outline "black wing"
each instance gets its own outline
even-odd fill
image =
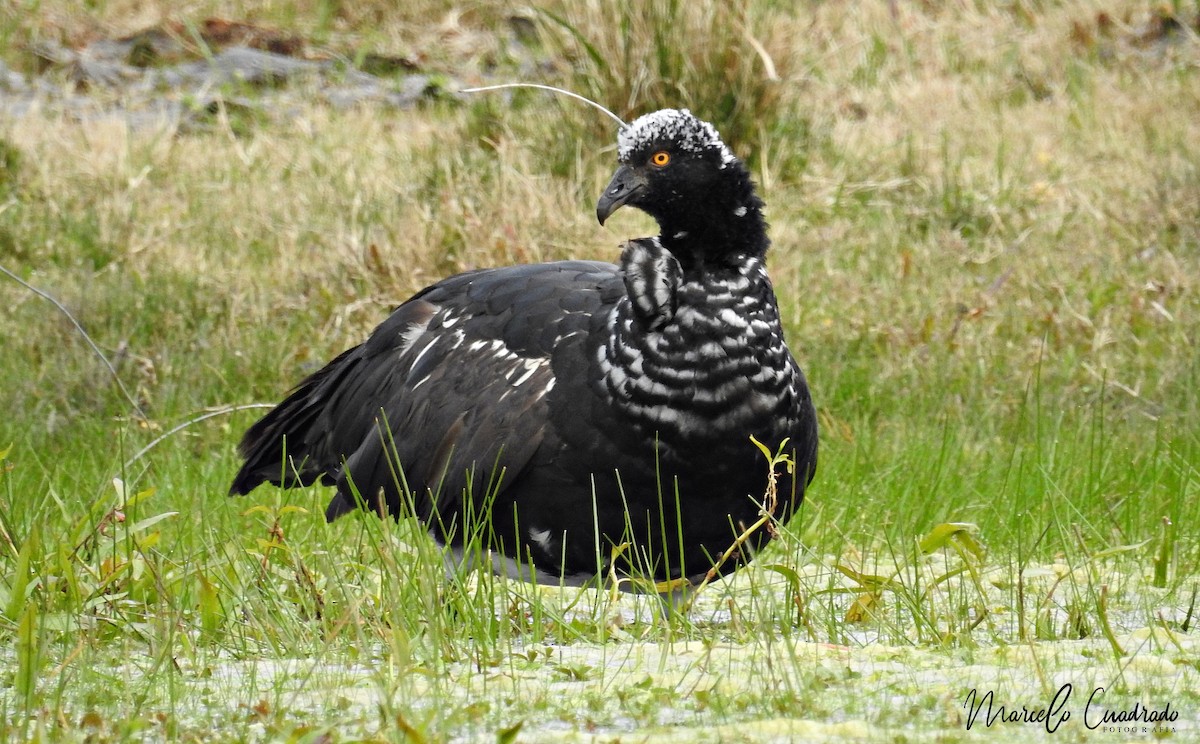
[[[499,478],[498,490],[515,481],[543,440],[547,425],[546,393],[556,384],[555,366],[580,364],[552,353],[563,339],[587,332],[592,316],[614,303],[624,290],[615,266],[606,263],[570,261],[467,272],[434,284],[403,304],[359,346],[348,350],[299,385],[288,398],[248,430],[238,449],[247,460],[232,484],[230,494],[245,494],[264,481],[287,487],[321,482],[338,488],[325,516],[331,521],[356,507],[355,491],[367,506],[400,515],[407,512],[402,493],[411,493],[417,517],[429,520],[435,512],[447,518],[458,508],[465,488],[481,494]]]

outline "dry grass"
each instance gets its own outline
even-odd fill
[[[1053,397],[1082,401],[1103,383],[1125,392],[1124,403],[1154,415],[1193,405],[1181,396],[1196,372],[1182,345],[1194,336],[1200,184],[1193,143],[1200,140],[1200,105],[1191,83],[1197,57],[1195,43],[1133,44],[1142,16],[1136,15],[1103,48],[1082,46],[1071,33],[1078,24],[1094,24],[1100,5],[1055,6],[1032,16],[1005,10],[929,11],[907,6],[893,19],[886,4],[820,6],[791,15],[769,10],[733,19],[713,4],[689,11],[662,2],[645,8],[652,22],[682,14],[689,23],[634,35],[632,65],[654,51],[663,31],[710,36],[731,56],[754,37],[780,80],[761,82],[772,91],[723,113],[745,133],[757,127],[758,166],[775,232],[774,272],[790,317],[790,331],[834,419],[865,389],[889,409],[932,367],[950,379],[993,387],[1001,410],[1022,406],[1027,379],[1038,362]],[[216,312],[228,352],[242,353],[265,322],[289,313],[320,331],[302,341],[280,338],[274,390],[298,363],[322,358],[360,337],[394,303],[439,276],[477,266],[557,258],[611,256],[620,239],[652,228],[633,214],[605,232],[592,225],[589,205],[610,167],[610,145],[592,133],[608,128],[591,111],[531,94],[507,112],[497,99],[393,114],[315,109],[238,136],[219,115],[207,131],[128,131],[119,120],[80,126],[51,114],[11,122],[4,137],[20,151],[24,203],[5,215],[15,255],[35,279],[98,314],[110,313],[104,276],[151,293],[158,274],[195,285],[190,302]],[[614,65],[597,84],[626,102],[624,112],[702,98]],[[600,5],[552,11],[609,59],[622,51]],[[703,65],[705,45],[690,44],[674,62],[693,90],[712,78],[726,84],[765,73],[762,55],[741,62],[732,80]],[[109,3],[84,17],[98,28],[142,24],[142,14],[163,13],[162,5]],[[314,9],[200,5],[177,14],[234,14],[273,23],[292,13],[312,21]],[[854,375],[843,393],[836,372],[848,354],[871,353],[869,379]],[[54,221],[87,234],[85,251],[47,224]],[[803,140],[777,136],[797,114],[806,121]],[[480,6],[455,17],[475,20],[501,15],[500,6]],[[418,22],[423,12],[388,15],[381,29]],[[53,27],[72,13],[50,4],[39,21]],[[437,24],[453,7],[438,4],[424,9],[424,21]],[[349,31],[362,28],[369,14],[346,19]],[[169,322],[150,332],[161,341],[172,334]],[[117,323],[110,347],[130,340]],[[712,31],[729,22],[746,33]],[[18,288],[4,292],[25,305]],[[144,348],[149,359],[169,352]]]
[[[927,12],[906,5],[896,20],[886,4],[824,5],[791,15],[777,11],[737,20],[709,5],[690,12],[664,3],[646,7],[652,21],[683,13],[689,24],[635,35],[634,66],[666,30],[701,35],[722,23],[743,23],[747,34],[716,35],[730,55],[755,33],[778,76],[769,99],[753,97],[722,115],[760,131],[758,165],[775,231],[774,271],[791,315],[791,330],[816,379],[851,346],[872,349],[872,389],[915,383],[913,368],[930,362],[1008,389],[1013,406],[1023,397],[1021,380],[1040,358],[1056,390],[1088,390],[1104,382],[1153,402],[1178,389],[1195,373],[1187,356],[1172,352],[1193,334],[1199,182],[1193,144],[1200,139],[1200,105],[1190,83],[1197,50],[1185,41],[1135,47],[1137,14],[1103,54],[1072,39],[1075,25],[1094,23],[1100,5],[1058,6],[1030,15],[1001,10]],[[496,100],[381,116],[374,110],[335,112],[318,109],[237,137],[219,115],[208,132],[128,131],[118,120],[81,127],[51,114],[12,122],[5,136],[22,155],[21,182],[33,202],[8,214],[15,253],[38,278],[68,297],[89,292],[97,270],[151,282],[159,272],[197,282],[199,296],[224,299],[230,350],[246,343],[239,329],[306,306],[323,326],[316,358],[354,340],[391,304],[438,276],[471,267],[572,256],[610,256],[619,239],[650,229],[646,221],[625,216],[612,233],[595,229],[588,208],[612,160],[593,111],[531,95],[507,112]],[[630,112],[695,96],[613,66],[608,82]],[[561,16],[609,58],[620,51],[600,5],[584,5]],[[110,3],[86,16],[101,29],[163,11],[160,5]],[[193,13],[242,13],[253,19],[314,18],[313,8],[202,6]],[[705,45],[691,44],[677,64],[693,89],[723,74],[701,66]],[[50,218],[87,232],[86,258],[60,234],[40,232]],[[799,112],[806,120],[804,140],[769,135]],[[738,66],[734,82],[765,73],[760,56]],[[69,11],[50,5],[40,19],[51,26]],[[459,15],[460,19],[499,15],[496,5]],[[398,27],[422,16],[417,11],[386,18]],[[435,24],[450,8],[438,4],[424,19]],[[358,14],[345,21],[351,31],[368,22]],[[550,106],[561,124],[538,114]],[[572,140],[565,155],[553,142]]]
[[[1175,632],[1196,580],[1200,390],[1200,43],[1189,30],[1155,36],[1155,5],[1137,3],[1126,18],[1099,2],[984,4],[888,3],[753,4],[735,14],[717,3],[553,4],[548,16],[498,3],[420,2],[393,13],[385,3],[96,3],[91,8],[50,0],[19,21],[13,55],[38,38],[81,39],[172,20],[245,19],[311,35],[317,48],[424,54],[429,65],[473,79],[494,63],[497,81],[533,75],[525,62],[542,57],[545,81],[580,88],[628,116],[661,106],[686,105],[716,121],[738,151],[752,157],[773,228],[771,267],[792,345],[809,375],[824,425],[822,470],[789,547],[769,557],[807,581],[793,599],[768,587],[753,601],[729,590],[730,622],[679,631],[763,651],[799,611],[816,639],[851,643],[861,629],[849,620],[832,565],[907,567],[913,540],[941,521],[975,522],[988,546],[988,603],[1024,606],[1015,589],[1029,560],[1070,564],[1072,612],[1099,616],[1098,587],[1079,566],[1112,549],[1130,573],[1170,566],[1162,594],[1139,590],[1143,625],[1164,605]],[[295,117],[269,115],[239,124],[235,108],[193,127],[131,130],[118,120],[81,123],[52,109],[0,124],[0,138],[17,157],[0,182],[0,263],[61,298],[111,356],[152,417],[140,427],[73,329],[35,296],[0,278],[0,409],[17,412],[0,422],[0,452],[13,441],[0,489],[0,580],[13,587],[20,538],[37,532],[49,556],[28,572],[50,583],[64,559],[56,552],[125,458],[162,429],[209,406],[275,399],[304,373],[362,337],[396,303],[435,279],[467,268],[570,257],[614,259],[619,241],[654,229],[646,218],[624,210],[603,230],[594,224],[593,203],[614,164],[612,125],[591,109],[536,93],[427,103],[412,111],[312,107]],[[581,638],[623,639],[605,620],[532,622],[519,633],[477,607],[485,632],[440,615],[436,588],[415,610],[390,603],[378,584],[341,582],[341,576],[389,572],[381,555],[341,553],[376,541],[375,529],[291,515],[273,586],[255,575],[263,515],[223,497],[246,415],[207,421],[164,443],[127,480],[159,489],[155,508],[181,512],[142,558],[177,573],[160,604],[132,593],[111,606],[142,619],[172,605],[163,626],[205,623],[198,651],[151,630],[101,624],[141,655],[144,641],[169,657],[212,649],[303,655],[317,647],[340,663],[348,635],[439,624],[430,655],[460,653],[464,671],[498,654],[511,665],[526,631],[567,646]],[[898,598],[882,631],[893,644],[912,636],[953,645],[1011,643],[1012,614],[980,626],[968,585],[925,616]],[[382,638],[391,672],[407,684],[441,663],[423,658],[427,636]],[[325,625],[311,630],[292,562],[310,561],[330,605]],[[776,715],[780,704],[764,675],[761,698],[745,687],[717,721]],[[543,41],[516,54],[509,16],[535,17]],[[95,613],[38,588],[29,595],[63,617]],[[70,673],[71,641],[46,630],[46,654]],[[597,716],[611,723],[630,705],[596,686]],[[1158,559],[1164,515],[1178,525],[1171,558]],[[828,679],[804,677],[795,699],[817,700]],[[909,711],[897,725],[958,730]],[[449,713],[427,724],[436,735],[463,731]],[[232,642],[243,616],[257,618],[248,641]],[[665,629],[639,629],[652,642],[673,640]],[[86,659],[105,648],[88,629]],[[17,634],[16,620],[5,618],[0,642]],[[580,36],[608,62],[587,58]],[[318,509],[316,492],[291,496]],[[782,574],[746,572],[750,583]]]
[[[522,15],[524,6],[501,2],[457,3],[450,0],[417,0],[401,3],[372,0],[352,3],[335,0],[307,0],[287,2],[224,0],[189,0],[180,3],[161,0],[102,0],[83,4],[69,0],[48,0],[36,3],[36,12],[23,11],[21,5],[32,5],[22,0],[0,7],[0,20],[4,20],[10,45],[0,58],[27,67],[35,66],[29,55],[38,42],[50,41],[77,47],[97,39],[120,38],[152,28],[163,28],[194,45],[197,31],[206,19],[224,19],[296,36],[301,40],[301,54],[317,58],[350,58],[362,53],[377,53],[404,57],[428,69],[469,73],[510,61],[512,17]]]

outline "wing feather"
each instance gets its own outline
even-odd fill
[[[432,525],[468,508],[463,495],[480,502],[490,486],[498,494],[517,478],[541,446],[549,419],[545,395],[555,382],[553,352],[561,339],[589,327],[591,316],[613,303],[621,288],[613,265],[588,262],[564,262],[464,273],[432,286],[398,308],[362,345],[349,350],[302,383],[285,401],[250,429],[240,447],[247,460],[230,492],[244,494],[265,480],[282,486],[306,485],[318,480],[338,487],[325,515],[331,521],[359,505],[400,515],[411,511]],[[282,476],[285,451],[290,475]]]

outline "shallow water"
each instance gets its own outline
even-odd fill
[[[746,631],[734,627],[788,606],[784,582],[772,583],[767,572],[749,571],[704,593],[690,616],[697,626],[676,636],[658,625],[656,599],[636,596],[594,593],[580,598],[578,590],[528,587],[546,607],[561,606],[582,618],[610,616],[608,642],[537,643],[518,635],[502,643],[498,657],[485,661],[401,662],[382,640],[328,648],[318,658],[234,657],[225,651],[176,656],[171,673],[153,671],[151,656],[114,659],[116,671],[110,678],[71,669],[69,657],[45,666],[69,671],[43,684],[44,696],[61,683],[57,704],[63,721],[84,721],[90,709],[107,718],[141,719],[147,737],[191,735],[258,741],[326,730],[338,739],[394,735],[409,726],[436,740],[495,741],[496,732],[521,724],[521,741],[613,740],[635,734],[637,741],[866,741],[937,737],[971,740],[1007,735],[1022,740],[1077,740],[1106,735],[1112,740],[1200,737],[1200,634],[1183,628],[1188,592],[1169,593],[1148,587],[1140,576],[1092,566],[1110,588],[1108,617],[1121,655],[1097,628],[1086,638],[1021,641],[1005,602],[1009,589],[998,573],[988,589],[995,624],[940,643],[905,641],[915,631],[886,620],[816,626],[815,640],[776,618]],[[1063,565],[1027,571],[1027,601],[1044,609],[1043,630],[1068,627],[1068,609],[1057,605],[1048,587],[1070,575]],[[817,564],[808,573],[807,593],[831,585],[831,573]],[[963,574],[940,585],[949,597],[962,590]],[[1,691],[7,710],[17,710],[12,686]],[[948,564],[938,558],[918,570],[943,571]],[[854,594],[844,594],[835,609],[844,612]],[[104,699],[119,689],[121,702]]]

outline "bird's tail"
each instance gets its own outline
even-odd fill
[[[350,349],[302,382],[288,397],[247,430],[237,449],[246,460],[235,477],[229,491],[230,495],[245,495],[265,481],[286,488],[309,485],[326,475],[331,466],[319,450],[319,444],[313,435],[313,425],[328,405],[328,393],[345,371],[347,356],[356,350]]]

